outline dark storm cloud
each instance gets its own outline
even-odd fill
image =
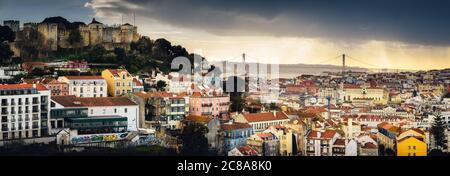
[[[109,13],[119,12],[124,13],[136,12],[138,16],[156,19],[163,22],[182,27],[205,30],[211,33],[221,35],[263,35],[326,38],[336,40],[370,40],[370,39],[432,45],[450,45],[450,1],[400,0],[362,0],[352,1],[348,0],[294,1],[247,0],[243,1],[186,0],[122,0],[118,1],[94,0],[91,6],[100,12]],[[131,10],[130,4],[144,7],[140,10]],[[104,6],[95,6],[100,4]]]

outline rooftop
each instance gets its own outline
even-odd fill
[[[88,80],[86,79],[93,80],[100,80],[98,79],[104,80],[104,78],[100,76],[62,76],[65,77],[70,80]]]
[[[107,106],[133,106],[138,105],[129,99],[130,98],[124,97],[101,97],[91,98],[85,97],[65,96],[54,96],[50,98],[57,103],[65,107],[86,107]]]
[[[271,121],[282,120],[287,120],[289,119],[287,115],[285,113],[281,112],[265,112],[261,113],[256,113],[244,114],[245,119],[249,122],[251,123],[252,122]]]
[[[48,90],[44,85],[40,84],[3,84],[1,85],[0,86],[0,90],[6,90],[23,89],[30,89],[35,88],[39,91]]]

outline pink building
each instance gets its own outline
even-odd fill
[[[42,84],[48,89],[51,91],[51,95],[54,96],[65,96],[69,95],[69,86],[67,83],[61,82],[53,78],[41,78],[39,79],[24,79],[23,82],[29,84]]]
[[[189,114],[191,115],[204,116],[215,117],[224,118],[228,118],[228,114],[230,102],[230,98],[229,95],[209,95],[203,94],[199,92],[194,92],[190,98],[189,99]]]

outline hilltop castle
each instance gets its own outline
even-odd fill
[[[10,27],[16,34],[16,41],[28,41],[30,36],[30,31],[34,30],[39,32],[42,40],[46,48],[51,51],[55,51],[59,48],[76,48],[97,45],[103,45],[108,50],[112,50],[117,47],[128,49],[131,43],[138,40],[140,36],[137,31],[137,27],[127,23],[125,24],[109,26],[95,20],[95,17],[89,25],[81,22],[75,22],[71,23],[61,17],[53,17],[47,18],[41,23],[24,23],[23,29],[19,29],[20,21],[11,21],[13,20],[4,21],[4,25]],[[71,33],[76,31],[77,29],[81,36],[81,42],[76,44],[70,44],[69,39]],[[16,46],[12,46],[16,56],[20,56],[20,49]]]

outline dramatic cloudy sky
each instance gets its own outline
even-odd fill
[[[139,32],[154,39],[164,37],[176,44],[181,44],[189,49],[205,56],[210,60],[239,60],[239,56],[245,52],[249,56],[248,60],[263,62],[282,63],[317,63],[340,64],[338,59],[329,59],[344,53],[349,55],[355,60],[348,60],[349,65],[368,67],[378,67],[408,69],[429,69],[450,67],[450,1],[402,0],[366,0],[280,1],[258,0],[223,1],[213,0],[79,0],[69,1],[47,0],[30,0],[24,1],[0,0],[0,20],[11,19],[18,19],[22,21],[40,21],[47,16],[64,16],[73,21],[89,22],[91,18],[95,17],[107,24],[121,23],[123,17],[125,22],[133,23],[133,12],[136,17],[136,24],[139,28]]]

